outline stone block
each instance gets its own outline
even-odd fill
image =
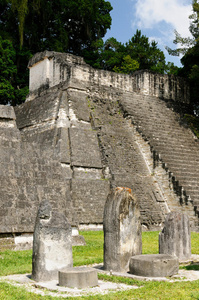
[[[36,124],[37,125],[46,122],[51,122],[56,119],[59,102],[60,92],[54,92],[37,98],[32,101],[26,102],[24,104],[15,107],[16,120],[17,126],[19,129]]]
[[[90,122],[90,115],[89,102],[88,95],[85,91],[73,90],[69,90],[68,93],[69,100],[71,101],[71,106],[78,120],[88,122]]]
[[[76,179],[102,179],[103,177],[102,169],[90,168],[74,167],[73,170],[73,177]]]
[[[70,128],[69,133],[70,131],[71,151],[71,157],[72,165],[75,166],[89,167],[96,168],[102,168],[100,151],[99,148],[97,134],[95,131],[91,130],[86,130],[75,128]]]
[[[94,224],[103,222],[103,216],[104,206],[110,189],[110,185],[109,181],[105,180],[80,179],[79,179],[72,179],[72,195],[73,207],[77,215],[78,222],[81,224],[85,224],[94,223]]]
[[[178,273],[179,267],[179,262],[177,257],[165,254],[152,254],[150,255],[137,255],[130,258],[129,267],[131,275],[132,274],[140,276],[149,277],[165,277],[174,275]]]
[[[71,179],[72,177],[72,170],[70,166],[70,164],[61,163],[63,164],[61,164],[62,170],[62,174],[63,178],[67,179]]]
[[[97,286],[98,284],[97,270],[93,268],[85,267],[76,267],[74,268],[65,268],[59,271],[59,285],[73,288],[77,288],[82,289],[84,288]]]
[[[70,163],[70,145],[68,132],[68,128],[58,128],[57,130],[56,137],[56,141],[55,154],[58,159],[59,157],[60,162],[63,163]]]
[[[14,109],[12,106],[2,105],[0,105],[0,119],[6,119],[15,120],[16,118],[15,114]]]
[[[34,233],[33,238],[33,247],[32,270],[32,277],[35,281],[39,281],[58,280],[58,270],[67,267],[72,267],[73,263],[72,256],[72,229],[64,215],[58,211],[52,210],[51,206],[47,200],[41,202],[38,212],[36,220]]]
[[[142,242],[141,229],[140,214],[139,207],[137,199],[133,195],[130,189],[120,187],[115,189],[109,194],[105,205],[104,212],[104,218],[103,222],[104,230],[104,270],[111,270],[121,272],[127,272],[129,269],[129,261],[131,256],[141,254],[142,250]]]
[[[159,253],[164,254],[168,254],[173,255],[179,258],[179,260],[185,260],[190,258],[191,256],[191,241],[190,230],[189,217],[186,215],[180,212],[172,212],[167,215],[165,222],[164,227],[162,231],[159,235]]]

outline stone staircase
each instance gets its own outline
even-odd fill
[[[131,93],[124,93],[120,100],[120,104],[123,110],[125,116],[131,117],[132,122],[136,127],[137,130],[150,145],[154,160],[154,167],[159,163],[161,163],[163,168],[166,170],[170,177],[175,191],[179,198],[181,205],[189,203],[192,203],[195,215],[199,217],[199,141],[193,134],[189,128],[181,122],[179,114],[175,113],[169,103],[155,97]]]
[[[117,101],[117,95],[112,95],[110,98],[106,97],[102,97],[90,99],[92,125],[93,123],[93,129],[97,131],[102,158],[103,169],[107,171],[104,174],[104,181],[109,179],[112,187],[127,187],[132,189],[139,202],[143,229],[146,228],[150,230],[159,230],[161,227],[166,215],[168,212],[165,206],[162,196],[150,171],[147,167],[137,142],[137,133],[130,120],[124,118]]]

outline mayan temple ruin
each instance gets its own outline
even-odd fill
[[[33,56],[29,63],[30,76],[29,95],[25,103],[15,107],[0,105],[0,189],[1,193],[0,228],[1,237],[15,237],[15,243],[21,243],[17,240],[33,233],[37,210],[41,201],[48,200],[53,208],[63,212],[68,219],[73,229],[86,227],[95,228],[102,226],[104,205],[111,188],[126,187],[132,189],[139,203],[143,230],[161,230],[168,212],[179,211],[187,214],[190,220],[191,230],[199,231],[199,141],[181,120],[181,110],[189,104],[189,88],[184,80],[170,75],[155,74],[146,70],[136,72],[132,75],[120,74],[102,70],[95,70],[84,62],[83,58],[68,54],[44,51]]]

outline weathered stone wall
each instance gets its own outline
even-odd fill
[[[42,91],[62,83],[66,83],[73,86],[81,82],[81,86],[90,90],[93,85],[105,86],[107,87],[120,89],[124,92],[127,91],[132,92],[134,91],[142,94],[154,96],[166,99],[171,99],[175,101],[180,101],[185,103],[189,103],[189,87],[183,78],[167,75],[152,73],[151,71],[145,70],[136,72],[131,76],[124,74],[119,74],[117,73],[94,69],[85,63],[83,59],[70,54],[60,53],[46,51],[41,53],[37,53],[29,62],[30,76],[30,94],[28,100],[30,100],[39,95]]]
[[[47,94],[43,97],[39,97],[18,107],[15,108],[17,119],[17,124],[21,131],[23,138],[27,141],[32,142],[34,141],[38,143],[45,157],[54,157],[60,165],[61,170],[68,188],[68,194],[71,196],[74,212],[71,216],[74,225],[77,223],[87,224],[92,223],[102,223],[103,210],[103,206],[110,188],[110,182],[103,177],[103,169],[101,159],[101,154],[98,142],[97,133],[91,126],[90,113],[87,99],[88,95],[86,91],[72,89],[68,87],[67,91],[59,91]],[[43,119],[42,118],[42,111],[45,111]]]
[[[134,80],[134,86],[133,90],[139,93],[146,95],[154,96],[163,99],[167,99],[176,101],[188,104],[189,103],[190,95],[189,87],[184,79],[180,77],[177,77],[173,75],[159,74],[146,70],[141,70],[143,71],[138,71],[133,74]]]
[[[48,199],[55,209],[63,211],[72,219],[71,210],[72,212],[71,202],[66,180],[63,176],[61,167],[59,162],[50,155],[46,156],[40,144],[26,139],[17,128],[15,121],[16,117],[13,108],[8,106],[0,106],[0,176],[1,206],[0,233],[10,233],[33,232],[36,213],[40,200]]]

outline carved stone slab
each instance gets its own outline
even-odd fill
[[[130,257],[134,255],[141,254],[142,250],[141,224],[140,221],[140,213],[137,199],[131,194],[131,189],[119,187],[115,189],[109,194],[105,205],[104,214],[104,219],[103,223],[104,227],[104,269],[109,270],[127,272],[129,268],[129,261]]]

